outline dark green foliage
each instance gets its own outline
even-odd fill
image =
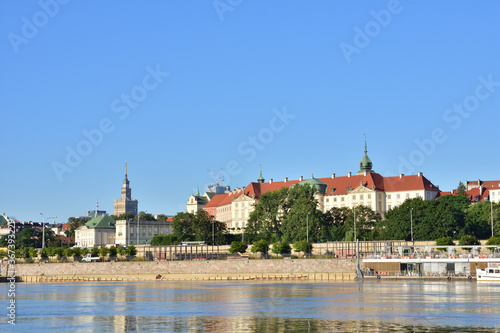
[[[240,241],[233,241],[228,251],[233,254],[236,253],[245,253],[248,247],[247,245]]]
[[[117,248],[115,246],[111,246],[109,249],[109,256],[112,257],[116,257],[117,253]]]
[[[127,251],[127,248],[122,246],[121,246],[119,247],[118,247],[117,251],[119,255],[123,256],[126,255]]]
[[[298,241],[294,243],[294,249],[296,252],[311,253],[312,251],[312,243],[305,240],[301,240],[303,241]]]
[[[500,237],[490,237],[486,243],[486,245],[500,245]]]
[[[83,257],[87,255],[90,251],[88,248],[81,248],[80,251],[81,256]]]
[[[468,209],[471,204],[471,202],[469,198],[465,195],[448,195],[440,197],[436,200],[440,201],[445,202],[453,206],[459,210],[459,211],[464,212]]]
[[[129,245],[126,249],[126,254],[129,256],[135,256],[137,254],[137,250],[135,246],[133,245]]]
[[[405,200],[401,205],[386,212],[385,219],[382,223],[383,227],[382,239],[404,240],[411,241],[411,228],[410,209],[413,208],[413,233],[415,241],[424,240],[432,240],[448,236],[455,237],[464,230],[464,213],[449,203],[443,200],[436,200],[424,201],[421,197]]]
[[[141,211],[141,212],[136,215],[134,219],[136,220],[145,221],[156,221],[156,219],[152,214]]]
[[[178,213],[173,219],[174,221],[173,226],[174,230],[173,234],[175,238],[179,243],[183,241],[204,241],[208,244],[212,244],[212,229],[214,234],[216,244],[225,244],[227,231],[225,223],[217,221],[213,221],[211,216],[209,216],[207,212],[200,210],[194,214],[190,213]]]
[[[459,243],[459,245],[480,245],[480,243],[476,237],[472,235],[464,235],[460,238]]]
[[[253,242],[253,245],[251,251],[253,253],[261,252],[259,253],[267,254],[269,250],[269,243],[265,240],[264,239],[257,241]]]
[[[99,250],[99,255],[103,257],[106,257],[107,256],[109,252],[109,248],[108,248],[105,246],[101,246]]]
[[[175,245],[180,244],[180,241],[172,234],[169,234],[165,235],[157,235],[152,238],[151,245],[155,246],[166,245]]]
[[[277,242],[273,243],[272,252],[276,254],[286,254],[291,253],[291,247],[288,242],[284,241],[282,242]]]
[[[74,259],[75,259],[81,256],[81,249],[79,247],[76,247],[72,248],[72,255]]]
[[[446,246],[455,245],[453,238],[448,236],[449,237],[444,237],[436,239],[435,244],[437,246]]]
[[[95,246],[91,248],[90,251],[92,257],[95,257],[99,256],[99,248]]]
[[[135,218],[135,215],[131,212],[127,212],[129,213],[123,213],[117,216],[115,215],[111,215],[109,216],[115,220],[115,221],[120,220],[130,220]],[[142,215],[141,218],[142,220]]]

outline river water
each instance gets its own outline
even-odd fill
[[[162,282],[108,283],[16,284],[16,327],[7,324],[8,286],[1,284],[0,304],[3,312],[0,321],[0,331],[37,332],[261,332],[485,332],[500,332],[500,284],[479,284],[475,282],[385,281],[373,281],[332,283],[283,281],[279,282],[262,281]]]

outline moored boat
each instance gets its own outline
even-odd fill
[[[488,267],[483,270],[484,269],[478,269],[476,270],[477,280],[479,282],[500,282],[500,268],[498,267],[494,268],[492,267]]]

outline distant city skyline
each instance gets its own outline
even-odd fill
[[[0,147],[4,162],[0,167],[0,210],[23,221],[40,221],[40,216],[58,216],[57,222],[64,223],[69,217],[86,215],[99,197],[99,208],[113,214],[115,200],[120,198],[124,164],[128,162],[128,178],[140,211],[173,215],[184,210],[188,195],[217,182],[207,169],[217,174],[222,168],[223,184],[241,188],[259,177],[259,164],[266,179],[325,177],[357,172],[366,134],[369,154],[375,171],[384,176],[421,173],[444,192],[468,180],[494,180],[500,178],[495,166],[500,162],[494,125],[500,121],[500,2],[426,1],[319,2],[255,1],[216,7],[213,2],[195,4],[178,1],[144,3],[111,1],[103,3],[45,1],[3,2],[0,6],[0,45],[4,51],[0,68],[4,79],[0,81],[3,137]]]

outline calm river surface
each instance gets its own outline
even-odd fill
[[[111,283],[16,284],[16,326],[7,325],[6,319],[8,300],[6,283],[1,285],[0,305],[3,310],[0,331],[37,332],[116,332],[139,331],[166,332],[396,332],[500,332],[500,284],[478,284],[474,282],[371,281],[342,283],[245,281],[219,282],[167,282]]]

